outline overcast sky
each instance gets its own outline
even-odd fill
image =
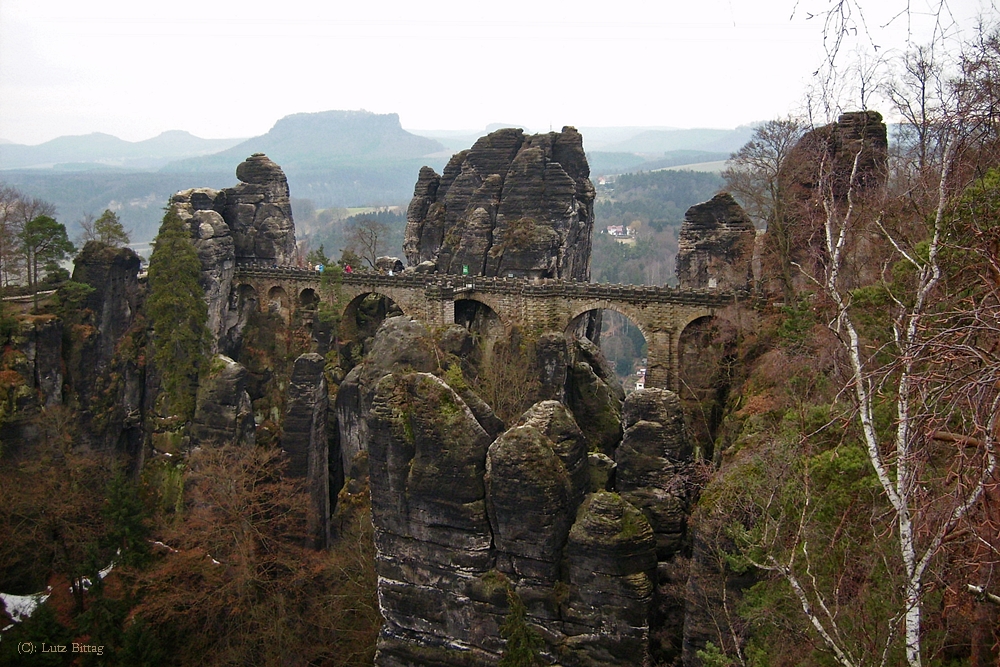
[[[575,126],[655,126],[728,128],[795,112],[823,56],[822,23],[807,18],[829,6],[829,0],[510,0],[503,2],[417,2],[398,0],[317,1],[197,0],[0,0],[0,138],[34,145],[62,135],[105,132],[134,142],[170,129],[184,129],[207,139],[261,135],[279,118],[292,113],[342,109],[397,112],[405,129],[481,129],[493,122],[521,124],[535,131]],[[881,27],[907,0],[863,0],[870,37],[884,52],[905,46],[908,24],[903,20]],[[970,29],[983,0],[951,0],[950,9],[960,28]],[[919,13],[930,0],[909,0],[915,11],[909,27],[921,40],[929,25]]]

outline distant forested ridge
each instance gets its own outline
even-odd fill
[[[629,284],[673,284],[678,230],[688,208],[711,198],[722,186],[722,179],[716,174],[699,172],[663,170],[625,174],[597,186],[598,198],[595,207],[596,220],[591,263],[591,275],[593,281]],[[624,244],[606,233],[607,226],[622,226],[631,229],[634,240]]]

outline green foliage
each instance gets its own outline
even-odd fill
[[[143,618],[135,618],[125,630],[122,639],[122,646],[118,653],[119,664],[134,667],[158,667],[167,663],[167,653],[164,649],[158,636]]]
[[[129,235],[120,221],[116,213],[107,208],[101,216],[90,225],[83,224],[86,239],[100,242],[106,245],[117,247],[127,246],[130,241]]]
[[[140,566],[148,559],[149,553],[148,537],[149,531],[147,511],[141,497],[139,487],[129,480],[123,468],[119,468],[108,483],[105,504],[101,512],[108,525],[105,541],[107,545],[117,553],[115,559],[116,563],[126,566]]]
[[[509,610],[500,629],[501,637],[507,641],[498,667],[531,667],[540,664],[539,652],[543,645],[542,636],[527,623],[527,610],[520,597],[512,588],[508,588],[507,595]]]
[[[69,280],[61,285],[56,293],[55,298],[56,312],[66,320],[68,316],[81,309],[88,298],[96,289],[88,284]]]
[[[19,234],[20,247],[26,262],[29,286],[36,292],[35,307],[36,312],[38,307],[37,286],[40,276],[39,267],[49,267],[57,265],[75,251],[74,245],[69,241],[65,226],[46,215],[40,215],[25,223]]]
[[[817,323],[817,318],[812,305],[812,297],[809,293],[799,296],[795,302],[782,307],[781,311],[785,317],[779,324],[776,330],[776,337],[783,346],[792,350],[801,350],[812,338],[811,332]]]
[[[706,643],[705,649],[696,651],[696,657],[701,660],[704,667],[732,667],[736,662],[726,655],[720,648],[710,641]]]
[[[149,263],[149,294],[146,307],[154,332],[154,360],[161,375],[161,382],[172,412],[187,419],[193,414],[197,379],[208,360],[207,307],[199,281],[201,268],[197,253],[186,225],[172,208],[165,214]]]
[[[310,251],[306,257],[306,263],[310,266],[322,265],[326,267],[332,263],[330,259],[326,256],[325,251],[324,244],[320,244],[319,248]]]

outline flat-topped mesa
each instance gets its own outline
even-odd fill
[[[747,289],[751,280],[751,262],[756,231],[750,218],[729,193],[720,193],[707,202],[690,207],[686,212],[679,236],[676,272],[680,287],[685,288],[716,288],[722,290],[738,290]]]
[[[409,267],[421,265],[438,273],[589,280],[589,273],[595,190],[589,178],[589,169],[580,132],[565,126],[562,131],[526,136],[521,129],[505,128],[478,139],[472,148],[454,155],[440,176],[427,166],[421,169],[408,212],[404,251]]]

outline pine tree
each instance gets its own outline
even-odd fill
[[[161,384],[173,413],[187,419],[193,415],[198,374],[208,361],[207,305],[199,281],[201,267],[196,250],[184,221],[171,209],[165,215],[154,244],[148,271],[150,291],[147,303],[147,311],[153,326],[154,336],[154,362],[161,375]]]

